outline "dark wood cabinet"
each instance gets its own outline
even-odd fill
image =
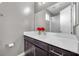
[[[35,54],[35,46],[29,42],[25,40],[25,49],[24,49],[26,53],[25,55],[28,56],[34,56]]]
[[[45,51],[37,47],[35,47],[35,56],[48,56],[48,53]]]
[[[34,51],[35,50],[31,50],[31,51],[25,54],[25,56],[35,56]]]
[[[49,45],[49,51],[50,53],[54,53],[60,56],[62,56],[62,49],[59,48],[55,46],[51,45]]]
[[[71,51],[64,50],[62,52],[64,57],[65,56],[79,56],[79,54],[71,52]]]
[[[46,51],[48,51],[48,44],[38,40],[34,40],[36,41],[34,42],[36,46]]]
[[[30,52],[25,55],[27,56],[35,56],[33,55],[38,56],[47,56],[48,54],[46,50],[47,50],[47,44],[44,43],[34,39],[26,36],[24,36],[25,40],[25,45],[24,43],[25,47],[25,51],[27,51],[33,47],[34,47],[34,53],[33,50]]]
[[[48,44],[48,43],[40,41],[36,39],[26,36],[24,36],[24,43],[25,51],[27,51],[26,56],[79,56],[79,54],[66,50],[56,46]]]
[[[79,56],[79,54],[66,50],[52,45],[49,45],[49,52],[53,52],[58,55],[61,56]]]
[[[48,56],[60,56],[52,52],[48,54],[50,55]]]

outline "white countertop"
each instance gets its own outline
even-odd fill
[[[38,35],[38,32],[34,31],[30,31],[28,32],[24,32],[24,35],[34,38],[41,41],[45,42],[49,44],[54,45],[67,50],[74,52],[79,54],[78,51],[78,41],[75,35],[68,34],[62,33],[56,33],[50,32],[46,32],[46,35],[40,34],[42,35]]]

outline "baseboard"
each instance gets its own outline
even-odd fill
[[[17,56],[24,56],[25,54],[25,52],[22,52],[22,53]]]

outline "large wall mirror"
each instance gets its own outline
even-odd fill
[[[78,10],[77,5],[78,7],[78,3],[74,2],[75,3],[71,2],[35,2],[35,28],[41,26],[45,27],[47,32],[53,32],[62,33],[75,34],[75,27],[79,24],[78,19]]]

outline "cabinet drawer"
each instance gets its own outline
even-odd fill
[[[49,56],[60,56],[60,55],[52,50],[48,50],[51,52],[49,52]]]
[[[63,56],[79,56],[79,54],[72,52],[65,50],[63,50]]]
[[[35,40],[35,44],[39,47],[47,51],[48,51],[48,44],[45,43],[37,40]]]
[[[49,46],[49,50],[51,50],[55,52],[56,53],[57,53],[62,56],[79,56],[79,55],[75,53],[61,48],[51,45]]]
[[[63,53],[62,49],[61,49],[57,47],[52,45],[53,46],[49,46],[49,50],[51,50],[59,54],[59,55],[63,55]]]
[[[30,41],[28,42],[34,43],[36,41],[32,38],[27,36],[24,36],[25,40]]]

